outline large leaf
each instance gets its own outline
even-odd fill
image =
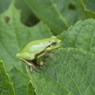
[[[50,59],[49,57],[46,61],[47,64],[48,62],[48,66],[44,66],[41,73],[38,73],[34,71],[33,73],[30,73],[30,70],[27,68],[28,73],[31,78],[31,82],[35,88],[35,90],[37,93],[37,95],[95,95],[95,55],[91,54],[81,50],[75,49],[71,48],[73,49],[68,48],[70,49],[60,49],[55,51],[50,54]]]
[[[83,7],[81,5],[78,0],[26,0],[27,3],[31,9],[36,15],[39,19],[43,20],[52,30],[54,30],[55,33],[58,34],[68,27],[73,24],[77,21],[83,19],[87,19],[85,18],[90,17],[90,15],[84,11]]]
[[[37,26],[31,27],[27,27],[23,25],[20,21],[20,12],[15,8],[13,3],[12,3],[7,11],[3,13],[0,17],[0,57],[5,63],[6,70],[9,71],[11,70],[13,66],[12,67],[13,62],[16,67],[21,69],[21,63],[16,57],[16,53],[20,51],[27,43],[33,40],[34,40],[50,37],[52,35],[48,27],[41,22],[36,25]]]
[[[30,78],[19,70],[15,67],[9,72],[9,74],[11,78],[11,80],[14,85],[14,87],[16,95],[27,95],[27,91],[28,83]],[[32,89],[32,84],[31,87]],[[33,90],[32,91],[33,93]]]
[[[87,19],[89,20],[81,21],[77,22],[75,25],[70,27],[67,31],[62,33],[59,37],[63,42],[63,47],[65,48],[72,47],[87,50],[85,51],[94,52],[95,54],[95,20],[93,19]]]
[[[5,70],[4,64],[1,60],[0,62],[0,95],[15,95],[13,87],[13,84],[10,82],[9,77]]]

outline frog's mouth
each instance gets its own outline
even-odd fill
[[[50,48],[52,47],[48,47],[44,50],[46,51],[50,51],[61,47],[62,46],[56,46],[58,47]]]
[[[50,51],[61,47],[63,45],[54,46],[50,45],[46,47],[45,51]]]

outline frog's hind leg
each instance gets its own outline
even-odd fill
[[[35,66],[33,63],[31,63],[30,68],[31,72],[32,70],[33,69],[38,72],[40,73],[40,72]]]
[[[21,58],[18,59],[20,59],[26,63],[30,66],[30,70],[32,71],[32,69],[33,69],[38,72],[40,73],[40,72],[35,66],[33,63],[33,62],[28,61]]]

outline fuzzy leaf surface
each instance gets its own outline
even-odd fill
[[[47,64],[48,62],[48,66],[44,66],[41,73],[34,72],[31,74],[29,69],[27,68],[28,73],[31,78],[31,82],[32,84],[35,88],[36,93],[39,95],[72,95],[95,95],[95,55],[90,53],[88,53],[85,51],[80,50],[72,48],[70,50],[70,48],[68,49],[61,49],[54,51],[50,54],[50,59],[49,57],[46,61]]]
[[[89,20],[79,21],[75,24],[75,25],[70,27],[67,31],[65,31],[62,33],[61,34],[59,37],[63,42],[63,48],[69,48],[70,47],[82,49],[87,51],[95,53],[95,19],[87,19]]]

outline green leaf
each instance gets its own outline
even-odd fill
[[[82,0],[83,4],[84,2],[84,7],[87,7],[85,8],[92,11],[95,12],[95,7],[94,3],[95,5],[95,0]]]
[[[42,72],[40,73],[35,72],[35,71],[32,73],[29,72],[31,71],[27,68],[28,73],[31,78],[31,82],[35,88],[35,90],[37,93],[37,95],[95,95],[95,55],[91,53],[88,53],[84,51],[72,48],[70,50],[70,48],[68,49],[61,49],[54,51],[50,54],[50,58],[47,59],[46,62],[48,65],[49,66],[44,66]]]
[[[9,6],[12,0],[0,0],[0,14],[4,12]]]
[[[90,18],[89,14],[86,13],[78,0],[60,0],[62,1],[58,0],[26,0],[27,3],[31,9],[36,15],[36,16],[47,24],[54,32],[54,33],[58,34],[62,32],[63,30],[68,28],[68,27],[76,22],[76,21],[88,18],[89,16]]]
[[[87,19],[89,20],[81,21],[77,22],[75,25],[70,27],[67,31],[62,33],[59,37],[63,42],[63,47],[65,48],[69,48],[70,47],[82,49],[87,51],[95,53],[95,20],[93,19]]]
[[[32,85],[30,81],[28,84],[27,95],[37,95],[34,90],[35,90]]]
[[[25,23],[31,14],[32,13],[28,6],[27,5],[24,0],[15,0],[15,4],[16,8],[17,8],[21,10],[21,20],[24,24]]]
[[[52,34],[51,33],[49,28],[41,22],[36,25],[33,27],[27,27],[20,22],[20,14],[19,10],[18,10],[15,8],[13,3],[12,3],[7,11],[5,12],[1,15],[0,16],[0,57],[5,63],[6,70],[9,71],[11,70],[13,66],[12,67],[13,62],[14,64],[17,68],[22,69],[21,65],[22,65],[21,61],[18,60],[18,58],[16,58],[16,53],[17,53],[29,42],[33,40],[41,39],[49,37],[51,37]]]
[[[17,95],[27,95],[27,85],[29,81],[30,78],[19,70],[15,67],[9,72],[9,74],[11,78],[12,83],[16,86],[14,86],[16,94]],[[31,86],[32,86],[32,85],[31,84]]]
[[[5,70],[4,64],[1,60],[0,62],[0,95],[15,95],[13,87],[13,84],[10,82],[9,77]]]
[[[89,0],[79,0],[80,6],[82,6],[82,8],[84,11],[83,12],[87,15],[89,16],[87,17],[95,18],[95,13],[93,9],[94,9],[94,3],[95,1],[93,0],[87,1]],[[93,10],[93,11],[92,12],[92,10]]]

